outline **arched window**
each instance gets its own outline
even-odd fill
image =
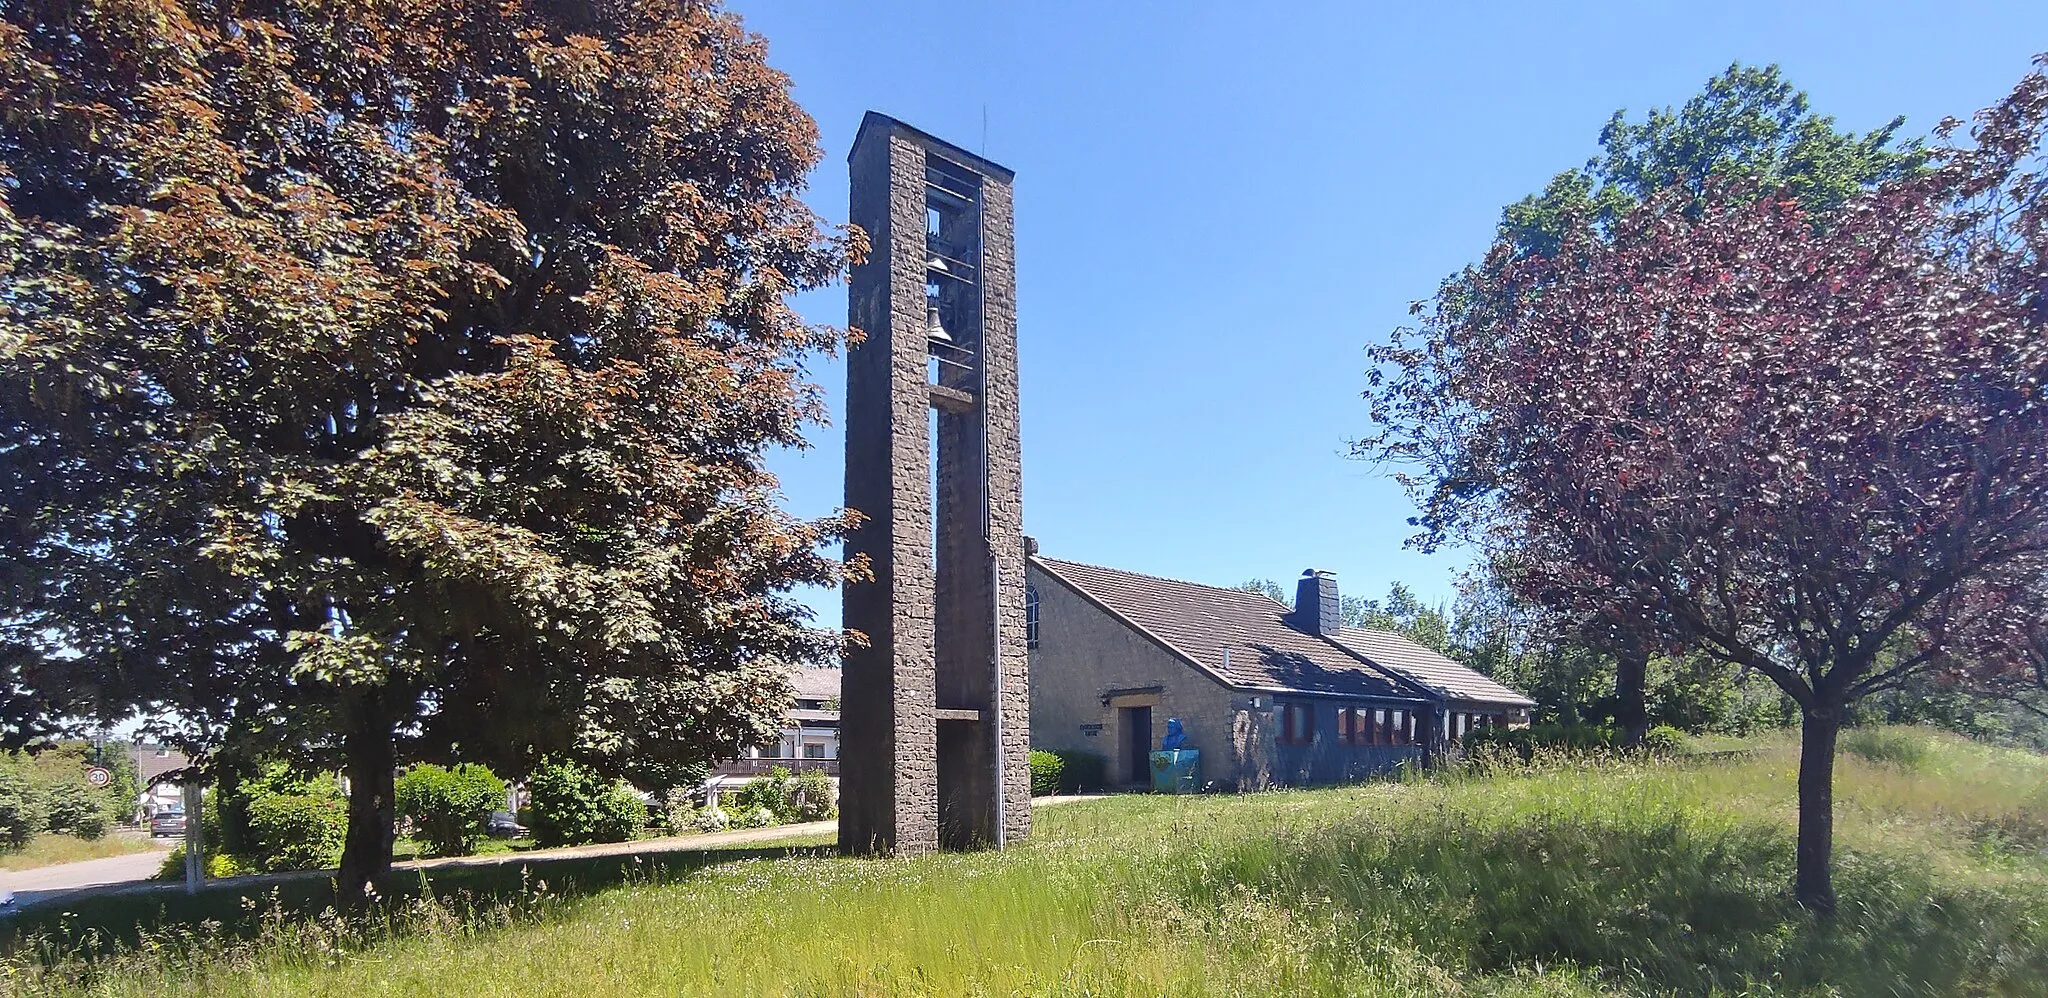
[[[1025,594],[1026,634],[1027,648],[1039,648],[1040,636],[1040,612],[1039,595],[1035,585],[1027,583]]]

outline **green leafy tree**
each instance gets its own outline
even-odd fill
[[[1627,705],[1618,691],[1619,664],[1614,655],[1585,643],[1576,632],[1552,629],[1553,618],[1523,600],[1489,564],[1463,575],[1453,612],[1449,655],[1537,700],[1536,720],[1564,725],[1619,724]],[[1644,712],[1650,722],[1692,731],[1714,731],[1737,734],[1796,722],[1796,706],[1762,676],[1732,674],[1706,654],[1690,653],[1654,655],[1645,659]]]
[[[0,767],[0,851],[19,850],[48,827],[48,815],[41,790],[32,780],[10,767]]]
[[[1379,604],[1374,601],[1352,595],[1341,595],[1339,602],[1340,619],[1345,627],[1388,627],[1386,622],[1375,617]],[[1275,581],[1265,578],[1254,578],[1231,588],[1237,591],[1264,594],[1292,609],[1293,605],[1293,595],[1287,592]]]
[[[105,833],[107,824],[106,810],[100,794],[84,782],[83,773],[49,783],[43,790],[48,830],[54,833],[66,834],[89,840],[98,839]]]
[[[142,791],[139,775],[129,742],[107,742],[102,747],[98,763],[110,771],[110,780],[103,792],[103,800],[109,822],[125,823],[133,820],[136,803]]]
[[[1521,255],[1553,255],[1570,227],[1588,225],[1605,234],[1617,220],[1667,191],[1678,194],[1668,204],[1687,217],[1697,217],[1713,184],[1784,193],[1797,200],[1811,218],[1824,219],[1855,194],[1922,168],[1927,155],[1916,141],[1899,141],[1903,116],[1861,135],[1838,130],[1833,117],[1813,112],[1808,95],[1791,84],[1776,66],[1756,67],[1736,63],[1707,82],[1703,90],[1678,108],[1651,109],[1637,122],[1618,109],[1600,133],[1601,152],[1581,167],[1558,174],[1542,190],[1503,209],[1500,235]]]
[[[345,768],[353,788],[340,884],[351,898],[390,866],[394,773],[403,759],[465,756],[520,773],[544,753],[570,754],[610,773],[671,773],[768,734],[787,701],[786,664],[836,652],[838,636],[813,630],[789,587],[841,578],[819,549],[851,521],[791,518],[761,460],[823,413],[801,364],[841,335],[800,321],[785,297],[835,280],[864,245],[859,233],[830,234],[801,198],[819,154],[816,131],[755,38],[713,1],[333,3],[23,0],[0,9],[0,454],[0,734],[17,743],[93,718],[136,713],[204,765],[214,751],[299,752]]]

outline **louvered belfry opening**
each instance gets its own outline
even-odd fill
[[[867,638],[847,653],[841,703],[841,847],[853,853],[908,853],[1002,845],[1029,832],[1028,699],[1016,364],[1015,289],[1010,170],[886,116],[869,112],[850,155],[850,218],[870,235],[870,254],[850,275],[849,320],[865,337],[848,355],[846,504],[867,518],[847,543],[847,556],[866,559],[874,578],[844,588],[844,624]]]

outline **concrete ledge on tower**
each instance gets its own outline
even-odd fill
[[[968,391],[941,385],[934,384],[929,386],[930,405],[945,412],[962,414],[971,413],[976,403],[976,396]]]

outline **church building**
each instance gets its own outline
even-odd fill
[[[1381,773],[1457,741],[1479,727],[1527,725],[1533,700],[1396,633],[1343,626],[1334,574],[1305,571],[1294,609],[1270,596],[1032,555],[1027,564],[1026,633],[1029,655],[1031,744],[1036,749],[1090,751],[1104,756],[1111,785],[1144,784],[1169,717],[1181,720],[1188,746],[1200,752],[1200,782],[1211,789],[1238,790],[1337,783]]]

